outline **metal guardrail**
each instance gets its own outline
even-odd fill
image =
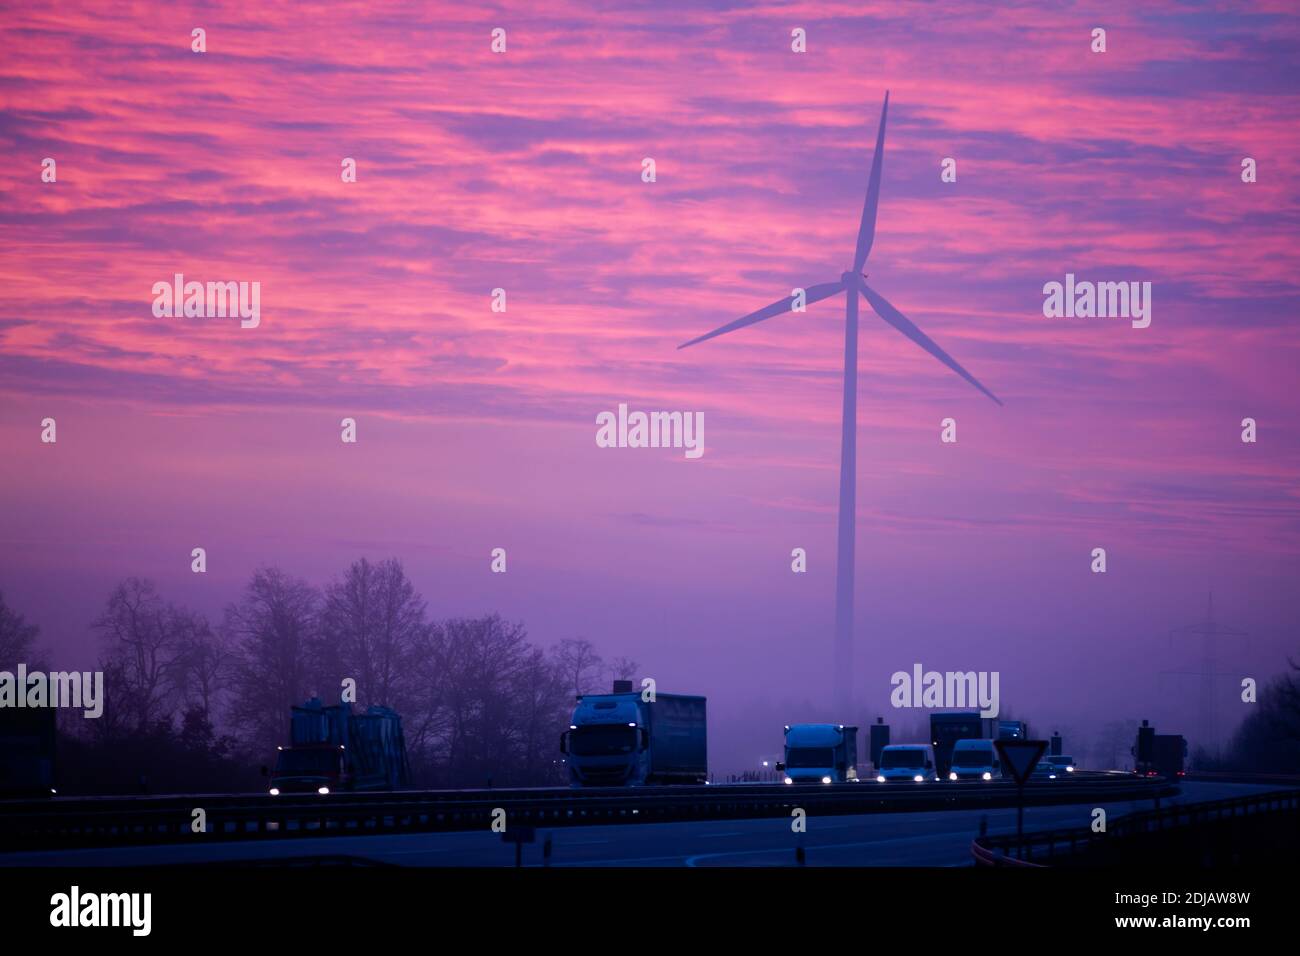
[[[1019,840],[1014,835],[982,836],[972,841],[971,852],[977,865],[1002,866],[1045,866],[1100,862],[1105,855],[1112,854],[1141,839],[1170,831],[1204,829],[1223,822],[1260,814],[1291,813],[1293,827],[1300,827],[1300,789],[1253,794],[1216,801],[1170,805],[1159,809],[1125,815],[1109,825],[1106,832],[1098,833],[1087,827],[1031,832]]]
[[[0,846],[7,850],[52,849],[187,842],[489,829],[494,809],[505,809],[510,825],[544,827],[623,824],[721,819],[787,817],[795,806],[822,815],[994,808],[1016,805],[1016,788],[1008,781],[916,784],[748,785],[578,789],[443,791],[336,794],[327,796],[211,795],[156,797],[63,799],[0,803]],[[1177,790],[1164,781],[1137,778],[1130,775],[1086,774],[1070,781],[1037,781],[1026,788],[1026,803],[1039,805],[1154,798]],[[199,833],[192,830],[195,808],[204,809],[207,829]]]

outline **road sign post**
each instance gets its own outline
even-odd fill
[[[530,826],[509,828],[502,835],[503,843],[515,843],[515,866],[518,868],[522,866],[522,847],[524,843],[534,843],[536,836],[535,828]],[[548,857],[549,855],[549,840],[548,842]]]
[[[1002,765],[1011,775],[1017,786],[1017,857],[1023,860],[1023,830],[1024,788],[1038,762],[1048,746],[1048,741],[1014,739],[999,739],[994,742]]]

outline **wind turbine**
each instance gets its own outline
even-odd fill
[[[809,286],[804,290],[807,305],[846,291],[844,374],[838,528],[834,660],[834,699],[843,719],[850,720],[853,701],[853,665],[856,475],[856,433],[858,297],[863,295],[878,316],[1001,406],[1002,402],[881,295],[865,284],[863,269],[873,244],[881,178],[883,147],[889,96],[886,91],[852,267],[836,281]],[[678,346],[680,350],[792,310],[795,299],[785,298]]]

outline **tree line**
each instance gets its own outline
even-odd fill
[[[633,678],[637,664],[622,657],[607,664],[590,641],[573,637],[544,648],[530,639],[524,626],[493,615],[435,620],[397,559],[374,562],[362,557],[321,589],[276,567],[260,567],[217,621],[164,599],[152,581],[131,577],[117,584],[91,625],[98,637],[98,669],[104,673],[104,713],[96,720],[60,713],[59,775],[66,792],[182,792],[259,789],[258,768],[271,762],[277,745],[288,744],[290,707],[317,695],[327,704],[338,703],[345,678],[355,681],[357,706],[384,705],[400,713],[415,786],[463,787],[561,784],[567,779],[557,746],[576,695],[609,690],[612,680]],[[39,660],[38,629],[6,605],[0,593],[0,663]]]

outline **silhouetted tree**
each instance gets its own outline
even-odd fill
[[[210,725],[217,719],[219,701],[223,699],[234,677],[236,660],[224,638],[211,630],[206,619],[193,614],[183,635],[177,660],[176,683],[186,710],[197,710]]]
[[[1206,758],[1205,763],[1208,769],[1285,773],[1300,773],[1300,665],[1290,660],[1291,672],[1278,676],[1259,689],[1257,702],[1250,713],[1234,732],[1230,746],[1225,754],[1217,759]]]
[[[0,668],[11,668],[20,663],[34,664],[31,658],[40,630],[36,625],[27,623],[23,616],[6,604],[3,592],[0,592]]]
[[[118,719],[139,732],[170,716],[170,706],[176,691],[177,661],[184,638],[200,626],[193,614],[162,602],[152,582],[133,577],[120,583],[110,594],[104,611],[94,624],[106,642],[105,656],[100,665],[106,674],[106,688],[110,681],[119,700]]]
[[[322,655],[325,665],[335,678],[351,677],[357,681],[359,702],[375,703],[401,709],[407,698],[416,646],[428,626],[425,618],[426,606],[396,559],[388,559],[376,565],[363,558],[353,563],[341,579],[326,587],[321,618]]]
[[[627,657],[618,657],[611,663],[611,688],[613,680],[630,680],[634,679],[638,666],[637,662]]]
[[[258,753],[268,753],[287,740],[291,704],[300,703],[313,693],[318,675],[316,628],[320,600],[315,588],[275,567],[257,569],[240,600],[226,607],[222,630],[236,654],[231,712],[244,744]]]
[[[602,660],[591,642],[585,639],[566,639],[561,641],[554,651],[555,661],[566,677],[567,686],[572,687],[575,697],[597,691]]]

